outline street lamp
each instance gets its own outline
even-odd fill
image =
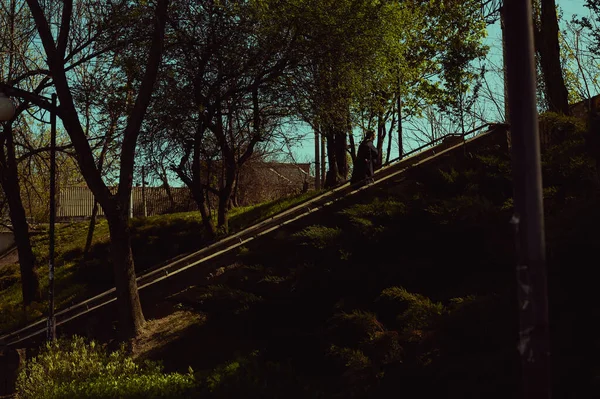
[[[11,120],[14,116],[16,110],[14,104],[4,93],[0,92],[0,121],[2,122]]]
[[[49,308],[47,324],[47,336],[48,340],[54,340],[56,336],[55,326],[56,326],[54,311],[54,279],[55,235],[56,203],[55,205],[56,184],[55,180],[56,162],[56,94],[52,94],[51,101],[52,107],[50,112],[51,132],[50,159],[50,215],[49,238]],[[17,112],[14,104],[4,93],[0,92],[0,122],[11,120]],[[38,98],[44,99],[44,97],[38,96]]]

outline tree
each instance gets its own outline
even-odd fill
[[[150,43],[145,70],[133,108],[122,135],[119,171],[119,184],[116,194],[112,193],[103,180],[85,131],[81,124],[67,75],[65,53],[68,46],[73,8],[73,0],[63,1],[58,39],[54,40],[48,19],[38,0],[27,0],[42,43],[59,101],[60,116],[77,154],[77,160],[83,176],[88,186],[102,207],[108,222],[111,240],[110,246],[114,272],[120,320],[120,331],[123,337],[131,337],[140,333],[144,323],[144,319],[138,295],[128,221],[128,208],[132,185],[135,150],[141,124],[150,100],[162,55],[168,0],[157,0],[149,39]],[[122,3],[111,10],[116,15],[127,15],[131,11],[138,19],[137,27],[144,27],[146,7],[132,8],[126,3]],[[91,37],[90,42],[96,41]]]
[[[564,80],[563,71],[561,65],[558,18],[555,0],[539,0],[539,11],[533,11],[536,13],[534,35],[534,41],[537,53],[539,57],[539,63],[542,74],[547,105],[549,111],[570,115],[567,89]]]
[[[23,302],[25,306],[29,305],[35,300],[40,299],[41,295],[35,257],[33,253],[29,237],[29,230],[20,190],[18,163],[15,142],[15,127],[19,117],[26,108],[26,104],[21,104],[18,108],[14,118],[2,125],[0,133],[0,182],[8,204],[11,223],[19,255]],[[0,27],[0,35],[2,43],[2,48],[8,51],[0,53],[0,80],[12,84],[35,84],[28,73],[28,69],[37,69],[32,67],[28,53],[31,48],[33,37],[31,33],[32,27],[25,9],[16,0],[0,1],[3,18]]]
[[[403,2],[393,14],[383,20],[383,35],[375,54],[375,64],[369,68],[369,74],[363,81],[353,105],[353,122],[365,128],[375,128],[378,133],[378,146],[383,156],[383,141],[388,138],[387,158],[391,154],[392,131],[397,125],[398,133],[397,139],[401,156],[403,146],[404,124],[415,117],[424,118],[429,111],[443,112],[457,119],[459,130],[465,125],[465,118],[469,118],[470,108],[477,98],[480,75],[473,63],[483,58],[489,49],[481,43],[485,33],[485,22],[480,13],[480,2],[473,0],[454,2],[440,0],[429,2]],[[433,132],[428,133],[426,129],[421,134],[428,138]]]
[[[252,156],[256,148],[269,139],[284,112],[282,104],[285,98],[281,81],[294,62],[294,43],[297,38],[294,24],[287,24],[281,13],[276,14],[277,2],[227,2],[199,1],[192,7],[186,2],[180,2],[174,10],[175,16],[169,23],[170,42],[167,47],[166,62],[161,73],[164,78],[158,88],[160,95],[151,107],[151,117],[146,126],[153,140],[146,144],[155,152],[171,152],[170,159],[179,157],[179,162],[172,161],[172,168],[191,191],[200,211],[207,234],[214,238],[217,230],[209,213],[207,198],[209,192],[218,198],[217,228],[228,231],[228,214],[240,169]],[[222,175],[215,186],[205,174],[211,171],[211,164],[221,167]]]

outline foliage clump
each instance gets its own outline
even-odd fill
[[[201,373],[199,379],[203,382],[201,386],[197,397],[208,398],[241,398],[245,397],[262,398],[300,398],[307,397],[310,384],[297,373],[290,362],[279,362],[266,360],[263,354],[255,350],[245,355],[241,355],[232,360],[218,366],[209,372]],[[314,388],[310,388],[310,397],[321,397]]]
[[[333,246],[338,242],[342,233],[341,229],[337,228],[333,228],[317,225],[312,225],[293,235],[295,238],[299,239],[302,243],[318,249],[324,249],[328,247]]]
[[[445,311],[444,306],[438,302],[434,302],[429,298],[417,293],[412,293],[401,287],[390,287],[383,290],[376,301],[381,309],[381,312],[389,318],[391,316],[395,318],[394,322],[390,319],[390,323],[398,327],[399,330],[407,333],[424,330],[432,325]]]
[[[340,214],[348,217],[352,224],[360,228],[370,228],[376,225],[382,225],[388,223],[391,218],[401,216],[406,213],[406,206],[404,203],[391,199],[383,199],[375,198],[372,202],[363,204],[357,204],[349,207],[341,211]]]
[[[363,391],[367,389],[384,375],[384,369],[386,365],[402,362],[403,351],[397,331],[388,331],[373,313],[360,310],[355,310],[349,313],[342,313],[334,315],[329,322],[329,332],[331,343],[328,352],[328,356],[333,365],[341,371],[343,384],[352,392]]]
[[[109,398],[181,398],[191,394],[196,386],[195,378],[191,373],[185,374],[174,373],[163,374],[160,364],[148,361],[139,364],[126,354],[124,347],[111,353],[93,341],[88,342],[84,338],[76,336],[69,340],[62,339],[46,344],[37,356],[28,361],[18,376],[17,385],[18,397],[24,399],[33,398],[37,399],[82,398],[92,399]]]

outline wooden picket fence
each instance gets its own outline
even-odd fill
[[[190,190],[186,187],[174,187],[170,188],[172,200],[168,197],[167,190],[163,187],[134,187],[132,190],[132,200],[130,206],[130,215],[134,217],[145,216],[150,216],[175,212],[183,212],[196,210],[197,207],[191,195]],[[91,217],[94,204],[94,197],[91,191],[86,187],[64,187],[60,189],[57,201],[57,219],[72,219],[87,218]],[[104,213],[100,206],[97,214],[103,217]],[[116,191],[116,187],[111,189],[112,193]]]

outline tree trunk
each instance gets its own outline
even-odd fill
[[[510,117],[508,101],[508,82],[506,64],[507,63],[506,56],[506,34],[505,15],[504,6],[500,6],[500,24],[502,32],[502,43],[503,65],[503,75],[504,83],[503,87],[504,91],[503,93],[504,97],[504,111],[505,115],[504,118],[504,122],[508,124],[510,123]]]
[[[569,115],[570,111],[568,101],[568,95],[563,76],[560,59],[559,34],[559,29],[557,17],[555,0],[541,0],[541,22],[540,30],[536,32],[535,41],[536,49],[540,56],[540,63],[546,91],[546,97],[550,111]]]
[[[97,218],[98,209],[98,205],[97,201],[94,201],[94,205],[92,210],[92,214],[90,220],[85,246],[83,252],[83,261],[87,261],[89,258],[89,253],[91,248],[95,226]]]
[[[347,134],[345,129],[336,129],[335,134],[336,137],[335,142],[336,151],[337,171],[337,179],[336,184],[342,181],[347,180],[348,174],[347,144]]]
[[[336,160],[336,150],[335,141],[336,137],[333,133],[332,129],[328,129],[329,133],[326,137],[328,168],[325,179],[325,188],[330,188],[334,187],[337,183],[338,179],[338,170],[337,168],[338,164]]]
[[[398,143],[399,159],[402,159],[404,154],[403,149],[403,123],[402,125],[401,97],[399,93],[398,95],[397,103],[398,121]],[[390,133],[390,142],[391,140],[391,131]]]
[[[356,159],[356,149],[354,139],[352,132],[349,132],[349,137],[350,153],[353,165]]]
[[[223,186],[219,192],[218,221],[218,227],[223,229],[225,233],[229,233],[228,218],[229,205],[232,195],[234,186],[236,182],[236,177],[237,167],[234,159],[228,161],[225,170],[225,181]]]
[[[234,184],[234,187],[231,199],[231,204],[230,209],[234,207],[239,207],[239,186],[240,172],[240,168],[238,168],[236,172],[236,176]]]
[[[396,121],[396,110],[394,106],[392,109],[392,119],[388,136],[388,140],[385,163],[388,164],[391,156],[391,152],[393,133]]]
[[[136,336],[140,334],[143,328],[145,321],[139,297],[133,258],[131,248],[131,238],[127,215],[128,213],[128,207],[126,206],[119,210],[105,211],[110,233],[110,250],[114,273],[118,307],[119,319],[119,332],[122,339],[128,339]]]
[[[214,239],[216,235],[216,230],[209,211],[206,205],[205,191],[208,192],[208,185],[208,180],[206,186],[202,183],[201,152],[204,133],[206,128],[204,118],[198,118],[193,145],[192,174],[192,179],[186,178],[182,175],[179,176],[186,182],[191,190],[194,198],[200,211],[204,227],[209,239]]]
[[[22,286],[23,304],[27,306],[34,301],[41,299],[41,294],[37,269],[35,264],[36,260],[32,250],[26,216],[22,203],[17,182],[14,182],[2,185],[9,204],[9,212],[18,253]]]
[[[326,139],[325,135],[321,134],[321,184],[322,186],[326,186],[326,158]]]
[[[315,137],[315,144],[314,142],[315,148],[315,190],[318,191],[321,189],[321,177],[320,148],[320,140],[321,140],[319,132],[316,128],[314,131]]]
[[[39,278],[35,264],[36,260],[32,250],[25,210],[22,202],[18,177],[18,170],[14,148],[14,144],[12,134],[12,125],[8,123],[4,127],[4,132],[6,143],[6,155],[2,148],[2,165],[0,165],[0,179],[9,207],[9,213],[14,232],[16,246],[18,251],[22,286],[23,305],[30,305],[33,301],[41,299],[41,293],[39,283]]]
[[[169,202],[169,208],[170,212],[174,212],[176,207],[175,201],[172,193],[171,188],[168,182],[168,179],[165,177],[166,178],[162,179],[163,187],[165,189]]]
[[[378,161],[378,165],[382,165],[383,155],[383,145],[386,134],[385,123],[383,112],[378,113],[378,126],[377,139]]]

